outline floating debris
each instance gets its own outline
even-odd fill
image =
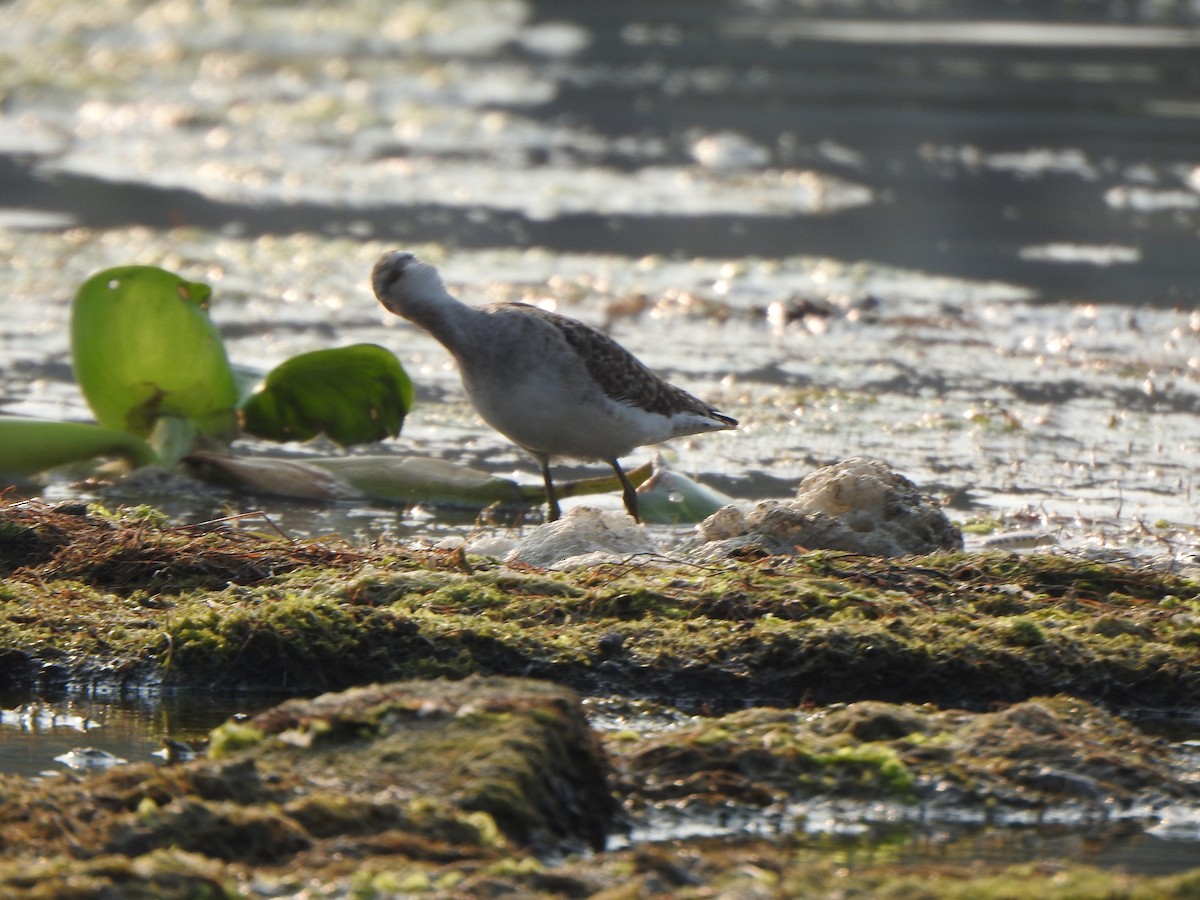
[[[127,764],[128,760],[98,748],[85,747],[73,749],[53,758],[57,761],[73,769],[83,771],[101,771],[121,765]]]
[[[1021,550],[1058,545],[1058,540],[1053,534],[1039,531],[1019,531],[985,537],[980,542],[980,547],[984,549]]]

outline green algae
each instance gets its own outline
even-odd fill
[[[914,769],[892,742],[855,739],[850,721],[869,717],[877,711],[868,704],[842,717],[844,731],[834,727],[821,727],[819,714],[755,708],[677,729],[665,735],[622,741],[612,748],[634,811],[649,804],[668,800],[715,808],[744,804],[753,807],[769,806],[785,798],[827,796],[914,799]],[[923,722],[913,728],[930,727]]]
[[[274,706],[245,724],[254,737],[209,758],[161,768],[145,764],[42,782],[0,777],[0,893],[23,896],[233,897],[247,894],[384,897],[409,892],[436,897],[520,896],[533,898],[678,896],[1006,898],[1023,896],[1185,898],[1200,887],[1200,870],[1154,879],[1055,861],[1007,867],[979,859],[970,865],[910,857],[902,830],[886,845],[861,847],[794,834],[771,840],[742,837],[649,843],[619,851],[563,852],[586,846],[599,850],[615,824],[614,787],[635,820],[646,807],[731,809],[820,796],[919,803],[950,785],[985,805],[1050,808],[1095,790],[1124,804],[1146,789],[1163,796],[1193,797],[1190,764],[1112,715],[1073,698],[1043,698],[988,714],[871,702],[805,710],[750,709],[631,741],[622,740],[611,771],[576,698],[563,688],[529,680],[474,678],[372,686]]]
[[[219,728],[210,757],[159,769],[142,763],[83,777],[34,782],[0,778],[0,844],[7,858],[0,866],[0,894],[19,882],[21,859],[57,859],[62,879],[81,879],[96,854],[127,858],[132,866],[164,852],[226,864],[212,894],[229,881],[275,877],[297,889],[317,874],[330,883],[347,875],[347,863],[369,855],[376,874],[405,870],[428,875],[431,884],[451,884],[476,867],[510,856],[521,860],[531,848],[548,855],[602,847],[616,809],[608,784],[604,754],[571,691],[540,682],[474,678],[456,682],[426,681],[359,688],[310,700],[290,700],[255,717],[230,741],[230,724]],[[455,876],[438,868],[456,862],[470,865]],[[54,884],[57,876],[43,872],[38,884]],[[506,877],[534,870],[514,864]],[[48,816],[46,809],[71,811]]]
[[[938,881],[913,897],[965,897],[967,871],[992,882],[985,896],[1026,897],[1036,871],[1063,875],[1046,884],[1047,896],[1188,896],[1182,885],[1195,885],[1195,874],[1154,881],[1071,866],[1046,856],[1039,868],[988,866],[987,834],[1003,843],[1000,832],[1020,823],[1075,820],[1090,823],[1078,840],[1087,843],[1102,834],[1136,833],[1146,826],[1147,811],[1175,808],[1182,815],[1195,808],[1194,757],[1087,703],[1068,697],[1039,698],[986,714],[872,701],[807,710],[751,709],[715,718],[694,717],[671,730],[608,742],[619,787],[636,834],[657,835],[706,827],[739,839],[739,821],[772,822],[781,830],[768,857],[779,880],[767,896],[877,896],[876,886],[915,885],[906,876],[919,870]],[[989,822],[972,848],[970,829],[940,848],[925,843],[954,833],[962,821]],[[839,880],[799,889],[804,880],[820,875],[823,865],[840,867]],[[715,863],[715,846],[687,843],[696,859]],[[1098,894],[1054,893],[1059,885],[1089,884]],[[717,872],[699,880],[717,896],[725,883]],[[976,861],[967,869],[951,864],[954,859]],[[847,841],[844,829],[861,836]]]
[[[239,895],[233,878],[224,872],[221,862],[174,849],[165,849],[134,858],[113,854],[82,860],[61,856],[37,859],[23,858],[18,862],[0,861],[0,888],[7,896],[18,896],[32,900],[68,900],[112,896],[142,900],[232,900]]]
[[[211,732],[208,754],[211,759],[220,760],[259,744],[266,737],[258,728],[235,721],[230,721],[223,724]]]
[[[855,747],[842,747],[830,752],[811,755],[811,762],[814,767],[835,770],[834,778],[843,785],[843,789],[862,793],[868,796],[889,795],[907,798],[913,796],[914,777],[898,754],[889,747],[873,744],[865,744]]]
[[[416,627],[391,611],[343,605],[324,598],[286,594],[278,599],[249,604],[236,600],[224,610],[213,608],[183,611],[168,625],[169,645],[163,675],[170,683],[199,684],[222,687],[271,684],[286,690],[340,687],[384,677],[395,677],[403,673],[403,661],[411,655],[407,648],[418,637]]]
[[[1019,700],[1053,689],[1119,705],[1191,704],[1200,691],[1200,587],[1190,580],[1158,569],[1092,561],[1064,554],[959,553],[891,561],[823,551],[787,559],[601,566],[569,573],[512,568],[456,551],[413,551],[386,545],[360,549],[326,541],[294,542],[246,531],[174,529],[143,514],[84,513],[25,504],[0,507],[0,523],[38,540],[6,549],[8,573],[0,587],[0,653],[14,681],[42,678],[159,681],[176,686],[279,690],[328,690],[384,679],[495,674],[534,674],[588,691],[693,698],[718,707],[753,700],[784,703],[874,699],[972,705]]]
[[[1190,875],[1152,879],[1086,867],[1069,867],[1051,863],[1012,866],[995,871],[983,871],[977,866],[909,866],[898,872],[893,867],[879,866],[851,872],[834,865],[803,867],[783,871],[776,896],[833,897],[856,896],[898,900],[1016,900],[1029,897],[1054,898],[1104,898],[1108,900],[1184,900],[1200,887],[1200,878]],[[750,881],[745,876],[734,876],[723,882],[728,890]]]

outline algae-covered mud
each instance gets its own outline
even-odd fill
[[[1103,805],[1106,790],[1124,807],[1133,796],[1196,803],[1196,786],[1178,782],[1179,763],[1165,750],[1079,701],[1036,701],[978,720],[880,704],[850,707],[821,716],[757,712],[695,726],[713,732],[702,740],[681,729],[670,736],[608,744],[611,762],[572,692],[543,682],[474,676],[460,681],[426,680],[362,688],[286,704],[214,732],[209,758],[160,768],[142,763],[85,779],[60,779],[36,785],[5,779],[0,838],[9,850],[0,869],[4,889],[58,896],[115,891],[124,896],[393,896],[397,895],[575,897],[846,896],[1017,896],[1036,890],[1048,896],[1194,897],[1200,873],[1140,879],[1085,867],[1039,868],[941,865],[898,867],[873,860],[824,859],[802,841],[804,800],[879,797],[912,808],[947,789],[994,798],[1029,815],[1052,815],[1057,805]],[[776,813],[795,820],[783,840],[677,841],[591,855],[626,816],[636,824],[645,811],[683,800],[716,807],[727,822],[739,803],[760,808],[782,799],[799,803]],[[1038,753],[1016,762],[995,757],[1024,744],[1029,732],[1038,736]],[[967,769],[949,755],[962,741],[978,746],[980,758]],[[71,816],[33,817],[34,809],[71,810]],[[609,780],[612,765],[624,774],[620,784]]]
[[[1126,708],[1187,706],[1200,686],[1195,581],[1160,569],[1094,562],[1065,555],[945,554],[910,562],[827,552],[743,560],[630,559],[559,572],[471,556],[462,550],[416,549],[387,544],[361,549],[336,541],[294,541],[246,532],[173,527],[151,512],[113,516],[25,502],[2,507],[6,681],[48,687],[92,682],[260,690],[327,690],[375,680],[493,672],[542,676],[590,693],[672,700],[677,705],[720,709],[754,703],[793,705],[869,698],[979,706],[1059,690]]]
[[[399,437],[362,453],[427,457],[534,484],[537,470],[468,408],[446,352],[378,307],[366,278],[379,253],[402,245],[433,261],[464,301],[533,301],[604,329],[667,377],[740,419],[738,431],[670,443],[669,467],[728,497],[753,521],[756,502],[792,497],[805,475],[851,457],[876,457],[943,505],[967,550],[891,559],[748,542],[736,555],[697,556],[689,527],[653,526],[630,557],[557,572],[501,549],[534,533],[537,509],[484,518],[445,506],[303,501],[210,485],[184,470],[56,470],[7,487],[0,504],[0,760],[22,757],[0,781],[0,893],[7,896],[1050,897],[1196,897],[1200,849],[1196,747],[1200,628],[1195,499],[1200,322],[1196,307],[1198,18],[1189,3],[1012,5],[987,11],[945,0],[870,5],[692,0],[651,4],[450,0],[325,5],[16,0],[0,10],[0,413],[82,421],[93,417],[72,378],[67,327],[71,297],[84,279],[112,265],[158,265],[213,287],[211,316],[232,358],[269,367],[305,351],[372,342],[394,350],[416,383],[417,401]],[[269,447],[244,439],[233,451],[257,459],[334,453],[327,443]],[[617,495],[568,501],[619,509]]]
[[[0,838],[10,853],[0,884],[53,895],[70,883],[154,895],[291,891],[313,883],[327,896],[421,891],[479,897],[501,889],[537,896],[640,896],[665,891],[704,896],[710,888],[765,896],[832,895],[840,884],[899,897],[930,870],[939,882],[919,896],[957,896],[966,884],[991,884],[996,896],[1015,896],[1046,879],[1045,871],[982,862],[960,867],[983,841],[1031,832],[1048,841],[1084,829],[1121,848],[1134,836],[1185,848],[1200,842],[1200,784],[1194,743],[1160,736],[1146,711],[1188,709],[1200,686],[1200,584],[1160,568],[1094,562],[1066,555],[946,554],[892,561],[835,552],[723,560],[608,563],[564,572],[512,565],[454,550],[290,540],[238,530],[176,528],[151,511],[124,515],[22,502],[0,507],[4,541],[0,620],[5,681],[40,689],[229,689],[317,694],[226,723],[166,766],[143,762],[37,780],[6,776]],[[1088,896],[1089,890],[1186,898],[1197,875],[1130,876],[1062,863],[1051,896]],[[1186,854],[1126,858],[1135,871],[1189,869]],[[75,812],[50,822],[33,814],[44,807]],[[1075,849],[1067,858],[1103,864]]]

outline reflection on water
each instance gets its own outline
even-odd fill
[[[80,1],[39,17],[33,4],[8,5],[0,45],[10,56],[5,111],[0,117],[0,191],[28,225],[62,213],[89,227],[185,225],[253,234],[301,231],[437,241],[460,247],[539,246],[558,252],[779,257],[804,252],[1028,285],[1051,297],[1162,305],[1195,299],[1197,70],[1200,35],[1194,6],[1183,3],[1088,5],[1061,3],[987,10],[951,2],[875,5],[870,19],[848,16],[841,4],[740,3],[724,0],[654,4],[503,3],[481,20],[474,3],[344,4],[335,15],[296,9],[285,16],[258,4],[127,14]],[[1022,258],[1020,248],[1050,244],[1137,247],[1138,259]]]
[[[118,698],[69,696],[51,697],[11,692],[0,694],[0,773],[30,776],[68,771],[69,763],[56,759],[83,748],[92,748],[132,762],[163,761],[164,740],[169,739],[190,745],[205,740],[210,730],[237,713],[253,714],[272,704],[269,697],[240,698],[205,694],[172,693],[123,696]]]
[[[1136,825],[1095,825],[1084,828],[1046,827],[1023,829],[922,829],[899,852],[900,861],[907,863],[988,864],[1008,865],[1033,859],[1060,859],[1097,867],[1119,869],[1133,874],[1164,875],[1196,868],[1197,850],[1194,842],[1166,840],[1140,831]],[[864,846],[854,855],[864,863],[874,858],[884,860],[884,852]]]

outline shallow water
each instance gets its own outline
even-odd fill
[[[1192,87],[1200,73],[1195,11],[1183,4],[1133,5],[1108,15],[1051,3],[1043,20],[970,21],[960,4],[880,5],[873,19],[849,17],[840,5],[666,3],[653,8],[509,2],[487,7],[466,1],[390,8],[364,2],[285,15],[268,5],[242,4],[216,11],[148,4],[136,16],[106,5],[9,3],[0,45],[12,59],[0,121],[0,244],[11,263],[0,275],[0,411],[71,418],[89,416],[69,376],[65,318],[73,287],[99,267],[130,262],[159,263],[215,285],[214,315],[237,361],[271,365],[304,350],[363,340],[393,347],[418,381],[420,405],[391,449],[438,455],[535,480],[529,461],[477,422],[440,347],[383,312],[369,294],[365,275],[380,249],[408,243],[440,262],[450,283],[469,301],[511,297],[545,302],[607,329],[656,368],[740,418],[739,432],[672,442],[668,461],[745,501],[787,493],[813,467],[856,454],[881,456],[966,517],[1006,515],[1065,537],[1191,553],[1190,529],[1155,532],[1153,524],[1194,525],[1193,471],[1200,434],[1195,422],[1200,345],[1195,256],[1200,187]],[[398,525],[403,536],[440,530],[441,519],[351,507],[313,512],[313,528],[369,537]],[[193,512],[207,518],[246,500],[220,496]]]
[[[209,731],[237,713],[253,714],[271,705],[270,698],[257,696],[252,698],[183,693],[112,696],[96,695],[48,696],[8,691],[0,694],[0,772],[35,777],[51,777],[81,767],[66,755],[88,747],[129,762],[165,761],[163,742],[168,739],[202,750]]]
[[[890,863],[967,865],[973,862],[1004,865],[1042,858],[1115,868],[1137,874],[1160,875],[1195,868],[1197,823],[1191,811],[1178,827],[1170,827],[1171,809],[1154,810],[1168,824],[1149,829],[1135,818],[1091,819],[1060,815],[1061,821],[1006,825],[946,818],[909,807],[845,801],[836,803],[798,804],[783,811],[752,815],[743,810],[651,816],[635,823],[631,832],[610,838],[610,849],[642,843],[686,838],[751,836],[790,841],[799,854],[830,855],[852,865]],[[279,700],[262,695],[226,696],[194,693],[46,696],[9,692],[0,694],[0,772],[36,778],[52,778],[83,769],[75,761],[85,749],[107,754],[111,764],[153,762],[164,765],[166,738],[202,753],[208,732],[234,714],[254,715]],[[616,698],[586,701],[591,721],[600,732],[633,727],[646,731],[662,731],[688,722],[689,716],[670,707],[642,710],[630,717],[628,702]]]
[[[464,300],[529,299],[603,327],[658,370],[740,419],[739,431],[676,441],[664,449],[671,465],[745,502],[787,494],[815,467],[853,455],[877,455],[948,504],[951,515],[1054,536],[1066,549],[1146,554],[1189,565],[1195,555],[1200,376],[1200,152],[1197,148],[1200,16],[1193,4],[1160,2],[991,8],[995,21],[971,21],[976,6],[948,1],[873,4],[869,19],[844,4],[673,0],[659,3],[355,2],[332,7],[27,0],[0,5],[0,413],[83,419],[90,415],[71,378],[66,323],[73,290],[98,268],[134,262],[161,265],[215,286],[213,314],[235,361],[269,366],[306,350],[370,340],[395,349],[418,385],[418,405],[389,451],[438,456],[535,482],[533,465],[468,409],[444,350],[379,308],[366,279],[381,250],[406,244],[435,260]],[[469,531],[472,522],[435,510],[305,504],[247,497],[151,475],[105,487],[63,473],[21,489],[44,496],[155,504],[189,523],[259,509],[290,533],[435,540]],[[112,751],[144,759],[165,735],[191,735],[217,719],[170,714],[162,704],[102,707],[106,728],[84,734],[0,729],[0,769],[35,773],[72,741],[107,747],[105,732],[140,734]]]

